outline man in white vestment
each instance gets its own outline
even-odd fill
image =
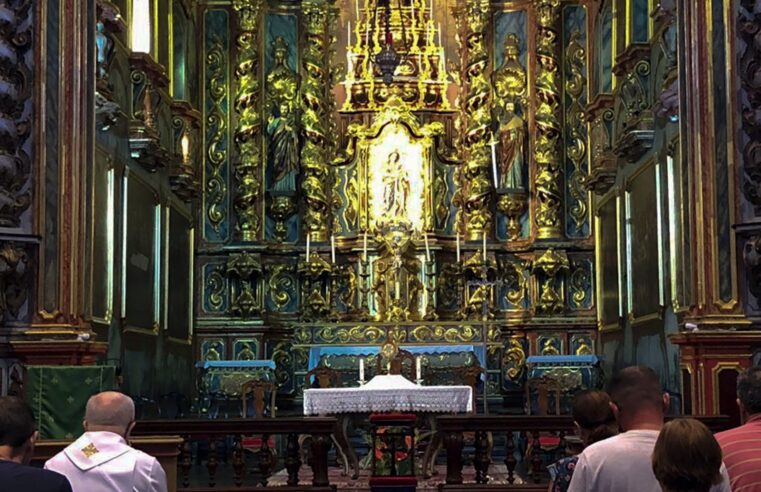
[[[73,492],[167,492],[166,476],[161,466],[155,458],[129,446],[126,440],[135,424],[135,411],[133,401],[122,393],[108,391],[92,396],[87,403],[84,424],[85,433],[77,440],[45,463],[45,468],[60,473],[67,477],[72,486]]]

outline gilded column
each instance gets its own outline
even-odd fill
[[[261,150],[261,126],[260,105],[259,54],[258,47],[260,12],[263,0],[234,0],[234,8],[238,14],[240,33],[237,38],[238,58],[235,73],[238,88],[235,103],[235,108],[238,118],[235,134],[235,140],[238,150],[238,160],[234,169],[234,175],[237,185],[234,200],[234,207],[237,218],[236,229],[239,238],[245,241],[256,241],[261,229],[261,191],[262,187],[261,172],[262,159]]]
[[[306,37],[302,59],[302,83],[301,87],[302,113],[301,117],[303,140],[303,146],[301,150],[301,165],[303,174],[302,189],[306,206],[303,219],[305,230],[310,233],[313,241],[323,241],[327,239],[329,209],[327,194],[330,174],[327,164],[328,155],[326,137],[327,120],[326,86],[329,75],[327,65],[328,38],[327,33],[329,4],[323,0],[307,0],[302,2],[303,16],[303,24],[302,29]]]
[[[557,26],[560,10],[560,0],[538,0],[536,4],[537,24],[536,117],[536,140],[534,154],[536,165],[536,175],[535,186],[537,201],[537,208],[535,213],[538,237],[544,239],[562,237],[562,179],[560,141],[561,137],[560,116],[560,95],[559,86],[560,74],[558,60],[558,37]]]
[[[464,24],[460,24],[464,44],[461,48],[465,59],[462,76],[463,84],[463,113],[465,115],[463,144],[465,149],[465,160],[459,174],[460,189],[458,193],[458,203],[464,215],[466,237],[472,240],[479,239],[492,227],[492,216],[489,202],[492,191],[492,179],[490,175],[491,152],[488,143],[490,139],[491,112],[490,110],[491,86],[486,74],[489,57],[486,41],[486,35],[490,14],[489,0],[467,0],[464,6]]]

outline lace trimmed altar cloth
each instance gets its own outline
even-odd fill
[[[472,411],[472,388],[468,386],[420,386],[399,375],[378,375],[362,387],[347,388],[308,389],[304,391],[304,415],[317,415],[351,413],[393,412],[466,413]]]

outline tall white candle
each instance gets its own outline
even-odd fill
[[[428,237],[427,233],[425,233],[424,236],[425,245],[426,257],[427,261],[431,262],[431,257],[430,253]]]
[[[364,382],[365,378],[365,364],[364,366],[365,361],[363,357],[360,357],[359,362],[359,380]]]
[[[417,0],[411,0],[411,14],[413,28],[415,25],[415,1]]]
[[[434,4],[433,0],[430,0],[430,7],[431,15],[433,15],[433,2]]]
[[[331,236],[331,259],[333,264],[335,264],[336,260],[335,243],[335,237],[332,233]]]
[[[421,358],[422,357],[418,356],[416,358],[416,378],[417,380],[421,380]]]
[[[486,262],[487,260],[487,243],[486,232],[484,229],[483,236],[483,261]]]
[[[496,149],[497,142],[493,137],[490,143],[491,151],[492,167],[493,175],[494,187],[496,190],[499,186],[498,185],[497,162]]]
[[[400,281],[397,279],[395,283],[395,299],[398,300],[400,299]]]
[[[368,241],[368,235],[366,231],[364,232],[363,241],[363,261],[367,261]]]
[[[360,0],[355,0],[355,4],[356,20],[359,20],[360,16],[359,1]]]
[[[459,264],[460,261],[461,254],[460,247],[460,240],[459,231],[456,235],[456,259]]]
[[[306,243],[306,255],[307,261],[309,260],[310,252],[310,246],[311,236],[311,232],[307,232]]]

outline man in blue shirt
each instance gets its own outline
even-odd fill
[[[35,445],[38,435],[32,410],[23,400],[17,397],[0,397],[0,491],[15,492],[33,491],[38,492],[72,492],[71,486],[65,477],[57,473],[28,466],[32,458]]]

